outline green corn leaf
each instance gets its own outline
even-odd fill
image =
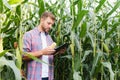
[[[110,80],[114,80],[114,73],[112,69],[111,63],[109,62],[102,62],[102,64],[103,66],[108,68],[110,73]]]
[[[81,45],[79,40],[79,36],[77,37],[78,36],[74,36],[75,41],[76,45],[77,49],[78,47],[78,51],[79,53],[81,49]],[[76,35],[77,35],[77,34],[76,33]]]
[[[82,38],[86,35],[87,29],[87,25],[85,21],[81,26],[80,37],[81,38]]]
[[[29,1],[27,0],[23,0],[22,4],[27,3]]]
[[[20,20],[21,18],[21,6],[19,4],[16,8],[16,13],[19,18]]]
[[[12,10],[12,7],[8,4],[7,0],[3,0],[3,3],[8,9]]]
[[[113,26],[111,30],[110,31],[106,33],[106,37],[105,38],[111,37],[110,36],[111,34],[116,31],[117,26],[119,26],[120,24],[120,22],[116,22],[116,23],[111,26]]]
[[[120,47],[119,49],[120,45],[118,46],[117,46],[113,48],[112,53],[120,53]]]
[[[93,36],[90,32],[87,32],[87,34],[89,37],[91,41],[91,46],[94,47],[94,42],[93,39],[94,41]]]
[[[83,2],[82,0],[78,0],[78,10],[81,11],[82,10]]]
[[[39,7],[36,3],[30,2],[28,2],[29,5],[33,5],[34,7],[38,7],[39,9]]]
[[[63,58],[72,59],[72,56],[71,55],[68,55],[60,57]]]
[[[104,19],[103,21],[102,19],[102,22],[98,30],[105,26],[107,23],[108,19]]]
[[[47,64],[50,65],[49,64],[43,61],[32,55],[28,53],[24,52],[22,52],[24,56],[25,55],[34,60],[38,62]],[[50,64],[51,67],[53,65],[51,64]]]
[[[106,0],[100,0],[99,5],[96,7],[95,12],[96,14],[101,8],[103,4],[104,6],[104,4]]]
[[[41,16],[41,15],[45,10],[44,1],[42,0],[38,0],[39,10],[39,16]]]
[[[9,20],[8,22],[4,21],[7,23],[3,24],[6,26],[1,29],[2,32],[7,32],[7,31],[10,26],[10,24],[14,21],[12,20],[13,21]]]
[[[91,72],[90,73],[91,77],[94,76],[96,68],[97,65],[100,60],[100,59],[103,54],[100,50],[99,51],[95,57],[93,61],[92,68]]]
[[[58,24],[57,27],[58,25],[57,34],[57,38],[56,36],[57,40],[57,45],[59,45],[61,40],[60,37],[61,39],[61,34],[60,36],[61,32],[60,34],[61,30],[61,26],[60,21],[62,20],[59,20]]]
[[[118,1],[114,7],[112,9],[107,15],[106,18],[110,16],[115,10],[116,12],[117,7],[118,9],[120,5],[120,1]]]
[[[0,53],[0,57],[4,56],[8,51],[12,51],[10,50],[2,50],[4,51]]]
[[[25,0],[10,0],[7,2],[11,5],[20,3],[24,1]]]
[[[4,1],[0,0],[0,13],[4,12],[3,11],[3,2]]]
[[[7,25],[6,24],[10,21],[8,20],[13,21],[9,19],[11,17],[11,13],[8,9],[8,12],[4,13],[6,14],[5,22],[4,20],[3,25]],[[8,17],[9,17],[9,18],[8,19]]]
[[[2,66],[0,64],[0,68],[1,67],[5,65],[10,67],[13,71],[15,75],[15,80],[21,80],[21,75],[20,71],[16,66],[14,62],[15,61],[10,60],[6,60],[6,58],[5,57],[1,57],[0,60],[1,63],[3,63]]]
[[[89,54],[93,51],[92,50],[88,50],[87,52],[86,50],[82,60],[80,61],[83,62],[84,62]]]
[[[22,63],[22,59],[19,49],[17,47],[16,52],[16,58],[17,58],[16,62],[16,66],[20,69],[21,69]]]
[[[83,4],[82,6],[83,3],[82,0],[78,0],[76,1],[72,4],[77,5],[79,11],[83,10],[82,9]]]
[[[73,75],[73,79],[76,80],[82,80],[81,75],[80,77],[80,72],[74,71]]]
[[[76,28],[76,26],[77,28],[79,24],[83,18],[88,12],[88,10],[81,10],[77,15],[77,19],[75,21],[73,25],[72,30]]]

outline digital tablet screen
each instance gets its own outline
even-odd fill
[[[57,52],[62,49],[67,48],[69,45],[69,43],[65,43],[55,48],[56,52]]]

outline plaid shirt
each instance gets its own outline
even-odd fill
[[[42,49],[41,33],[38,29],[39,28],[37,27],[32,30],[25,33],[23,39],[23,50],[26,52],[34,52]],[[41,80],[42,68],[42,63],[37,62],[33,60],[31,62],[30,60],[27,64],[27,80]],[[49,71],[48,76],[49,74],[49,80],[53,80],[53,66],[49,66]],[[53,42],[53,41],[50,36],[50,34],[49,36],[46,32],[46,36],[47,44],[48,46],[52,44]],[[53,55],[49,55],[48,59],[49,57],[49,64],[53,64]],[[42,60],[42,56],[41,56],[38,58]]]

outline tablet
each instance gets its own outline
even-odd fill
[[[67,48],[69,45],[69,43],[65,43],[55,48],[56,52],[57,52],[62,49]]]

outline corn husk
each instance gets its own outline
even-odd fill
[[[53,42],[50,47],[54,49],[56,47],[56,43],[54,42]]]

